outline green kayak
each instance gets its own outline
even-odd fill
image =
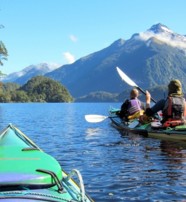
[[[9,126],[0,133],[0,200],[7,201],[36,201],[75,202],[90,202],[94,201],[85,193],[82,177],[78,170],[74,170],[68,175],[63,171],[58,161],[51,156],[42,151],[41,149],[24,134],[16,127],[10,124]],[[75,175],[79,180],[79,186],[71,177]]]
[[[138,120],[139,119],[134,119],[128,122],[126,122],[117,115],[117,111],[119,111],[119,109],[112,109],[109,111],[110,115],[109,117],[111,121],[113,126],[120,130],[124,131],[126,133],[133,133],[145,136],[145,137],[149,137],[167,140],[179,141],[186,142],[186,125],[179,125],[181,126],[163,128],[161,127],[161,123],[158,121],[157,120],[153,122],[145,124],[140,124]]]

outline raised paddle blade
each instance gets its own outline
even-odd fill
[[[124,81],[131,86],[136,87],[138,87],[138,85],[127,76],[119,67],[116,67],[118,73],[123,81]]]
[[[129,85],[133,87],[135,87],[139,90],[145,95],[146,95],[146,92],[142,89],[132,80],[118,67],[116,67],[118,73],[122,80],[124,81]],[[157,102],[151,97],[151,100],[155,103]]]
[[[108,118],[108,116],[98,115],[93,114],[89,115],[85,115],[85,120],[88,122],[92,123],[96,123],[101,122]]]

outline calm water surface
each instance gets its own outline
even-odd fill
[[[121,103],[78,103],[66,104],[61,103],[57,104],[0,104],[0,129],[3,129],[10,123],[14,124],[28,136],[46,152],[52,155],[58,160],[65,171],[69,172],[74,168],[79,169],[83,177],[87,193],[97,202],[144,201],[186,201],[186,147],[183,145],[161,140],[146,138],[136,135],[123,135],[111,126],[109,119],[97,124],[87,123],[84,118],[85,114],[94,114],[107,115],[109,107],[119,107]]]

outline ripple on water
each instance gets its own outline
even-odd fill
[[[2,130],[8,123],[12,123],[16,125],[45,151],[58,159],[62,167],[65,171],[69,172],[74,168],[79,169],[82,174],[86,190],[96,202],[112,202],[135,201],[184,201],[186,198],[186,147],[181,144],[153,139],[131,134],[122,134],[111,126],[109,119],[96,124],[87,123],[83,116],[87,114],[99,114],[106,115],[110,106],[121,106],[117,103],[75,103],[33,104],[2,104],[0,107],[0,125]]]

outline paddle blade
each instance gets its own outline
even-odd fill
[[[88,122],[92,123],[96,123],[101,122],[108,118],[108,116],[99,115],[95,115],[93,114],[91,115],[85,115],[85,120]]]
[[[119,67],[116,67],[118,73],[122,80],[123,80],[129,85],[134,87],[138,87],[138,85],[127,76]]]
[[[118,73],[122,80],[124,81],[129,85],[133,87],[135,87],[139,90],[145,95],[146,95],[146,92],[142,89],[133,81],[118,67],[116,67]],[[151,97],[151,100],[155,103],[157,102]]]

